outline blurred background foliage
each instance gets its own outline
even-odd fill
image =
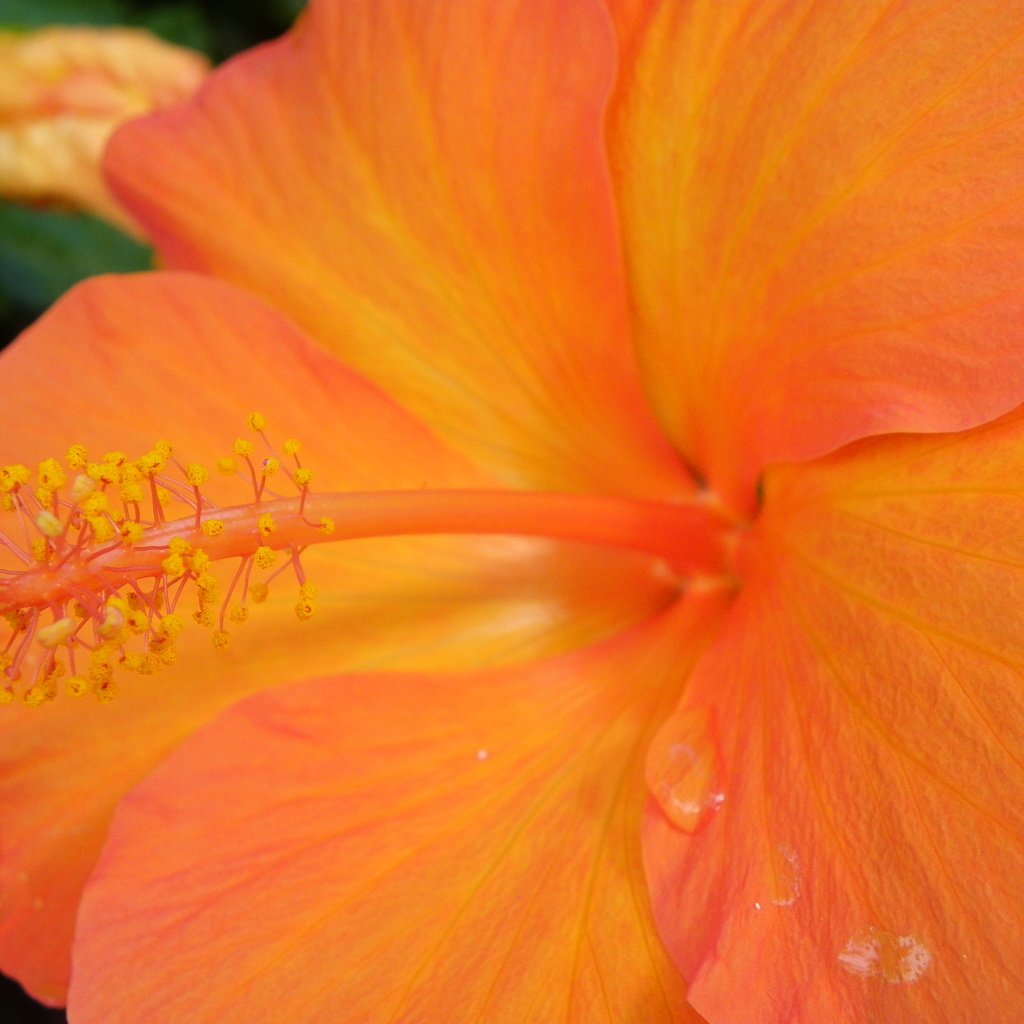
[[[0,200],[0,347],[12,339],[76,281],[97,273],[141,271],[152,266],[152,251],[91,216],[58,210],[33,209]],[[217,65],[243,49],[281,34],[291,23],[306,0],[172,0],[163,3],[140,0],[0,0],[0,29],[29,30],[49,25],[124,25],[144,28],[175,44],[202,51]],[[33,1002],[12,982],[0,976],[0,1024],[59,1024],[66,1019],[62,1011],[45,1008]]]
[[[76,281],[93,274],[147,269],[151,264],[150,250],[91,216],[58,210],[33,209],[0,200],[0,346],[12,339]],[[170,0],[164,3],[141,0],[0,0],[0,29],[29,30],[47,25],[123,25],[145,28],[170,42],[204,52],[216,65],[241,50],[281,34],[294,19],[305,0]]]

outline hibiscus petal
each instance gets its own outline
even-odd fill
[[[320,545],[302,556],[309,578],[321,589],[320,610],[308,624],[294,618],[295,584],[277,583],[227,651],[213,651],[207,633],[194,626],[178,642],[178,663],[152,680],[126,676],[110,706],[64,697],[42,708],[0,707],[0,964],[42,999],[62,1001],[77,897],[100,849],[110,815],[119,798],[183,737],[239,697],[271,684],[316,674],[381,667],[440,670],[487,666],[571,649],[643,619],[665,604],[675,591],[655,576],[648,559],[514,538],[410,538]],[[229,448],[253,408],[265,414],[272,440],[300,437],[305,461],[317,472],[314,488],[484,486],[489,481],[438,444],[426,430],[376,389],[327,356],[278,314],[229,286],[191,275],[161,274],[96,280],[75,290],[0,357],[6,393],[0,416],[0,463],[61,455],[72,441],[94,450],[147,451],[159,437],[172,439],[183,460],[210,464]]]
[[[662,935],[691,984],[690,999],[713,1024],[820,1024],[1015,1023],[1024,1004],[1020,887],[1024,872],[1024,551],[1024,412],[1000,421],[957,436],[868,439],[813,464],[772,470],[767,479],[764,519],[749,544],[744,592],[718,642],[694,672],[685,701],[691,715],[700,709],[717,724],[725,803],[705,828],[688,837],[653,805],[646,824],[645,853]],[[736,1002],[736,978],[757,976],[758,981]]]
[[[1024,289],[1024,13],[1019,5],[999,1],[828,3],[610,0],[624,49],[621,82],[613,107],[611,143],[642,362],[661,420],[690,460],[735,502],[750,506],[756,476],[768,462],[821,455],[852,439],[889,431],[965,430],[1009,410],[1024,398],[1024,365],[1019,358]]]
[[[545,1022],[577,1020],[695,1021],[653,932],[639,857],[644,741],[725,607],[723,593],[687,601],[658,619],[601,646],[524,668],[459,676],[334,677],[281,688],[244,701],[189,741],[121,804],[101,863],[82,904],[70,1011],[79,1022],[249,1020],[270,1004],[280,1020],[335,1021],[340,1006],[352,1021]]]
[[[588,0],[548,5],[512,0],[416,5],[397,0],[315,1],[290,37],[237,60],[212,77],[194,102],[126,127],[109,147],[109,170],[114,190],[152,234],[167,265],[212,273],[261,294],[432,425],[454,446],[516,483],[654,493],[687,488],[686,477],[643,399],[628,337],[625,291],[601,131],[614,63],[613,40],[599,8]]]

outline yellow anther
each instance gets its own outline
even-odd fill
[[[62,466],[56,459],[50,458],[40,462],[38,469],[38,478],[41,485],[48,488],[54,489],[58,488],[64,484],[66,480],[66,475]]]
[[[264,416],[258,412],[252,412],[249,416],[247,421],[250,429],[257,432],[265,430],[266,425],[266,420]]]
[[[150,652],[159,661],[161,665],[173,665],[177,659],[178,653],[174,646],[174,641],[170,640],[166,637],[152,637],[149,644]]]
[[[215,630],[212,635],[213,646],[218,649],[225,649],[229,646],[230,640],[230,636],[226,631],[220,630]]]
[[[295,606],[295,611],[296,615],[300,621],[306,621],[311,618],[317,609],[317,603],[312,597],[301,597]]]
[[[211,601],[218,585],[217,579],[211,572],[201,572],[196,579],[196,585],[200,592],[200,599],[203,601]]]
[[[37,527],[44,536],[51,538],[58,538],[64,533],[64,524],[52,513],[44,509],[39,512],[35,518],[35,523]]]
[[[105,453],[102,460],[104,462],[120,466],[129,461],[126,453],[118,450],[113,450]]]
[[[99,543],[105,542],[111,539],[115,536],[115,527],[108,519],[102,516],[97,515],[93,516],[87,516],[87,521],[92,529],[95,541]]]
[[[202,573],[208,568],[210,561],[209,555],[204,551],[197,548],[188,559],[188,563],[191,570],[197,573]]]
[[[87,475],[98,482],[102,482],[111,484],[118,483],[121,477],[121,471],[119,465],[112,463],[105,462],[101,463],[88,463],[86,469]]]
[[[53,699],[53,696],[47,688],[37,685],[33,685],[24,691],[22,695],[22,699],[25,704],[30,707],[38,707]]]
[[[223,457],[219,459],[218,458],[217,467],[218,472],[224,475],[231,475],[235,473],[237,469],[237,465],[234,459],[227,457]]]
[[[272,515],[268,512],[260,515],[257,519],[257,525],[260,536],[266,538],[275,530],[275,523]]]
[[[276,558],[276,553],[270,548],[264,545],[260,545],[254,552],[254,562],[258,569],[268,569],[274,566]]]
[[[283,443],[282,448],[283,452],[287,455],[292,456],[296,455],[301,449],[301,443],[296,439],[288,439]]]
[[[96,484],[90,477],[84,474],[78,474],[73,481],[70,494],[71,500],[77,504],[81,504],[84,500],[94,493],[96,489]]]
[[[185,565],[183,557],[178,554],[173,554],[168,556],[161,561],[161,566],[165,572],[174,577],[182,575],[185,571]]]
[[[118,656],[115,648],[109,644],[105,643],[96,648],[90,656],[90,663],[87,675],[92,682],[98,683],[105,679],[109,679]]]
[[[171,640],[176,639],[184,629],[185,623],[181,616],[171,613],[162,617],[156,624],[156,628],[159,633]]]
[[[155,654],[147,652],[141,656],[141,664],[138,670],[141,674],[148,675],[152,675],[157,673],[161,666],[161,660]]]
[[[68,449],[65,458],[68,467],[75,470],[82,469],[87,465],[87,450],[82,444],[72,444]]]
[[[149,627],[149,620],[147,614],[140,609],[133,609],[127,614],[125,619],[127,627],[136,635],[146,632]]]
[[[2,493],[0,496],[0,507],[5,511],[12,512],[15,508],[15,502],[9,493]]]
[[[261,472],[264,477],[270,476],[280,468],[280,461],[270,455],[263,460],[261,467]]]
[[[28,467],[22,464],[12,464],[4,467],[0,474],[0,490],[7,492],[21,486],[25,485],[30,481],[31,475]]]
[[[246,457],[251,456],[254,450],[254,445],[250,441],[240,438],[236,438],[233,444],[232,449],[235,454],[241,457]]]
[[[136,462],[127,462],[121,466],[121,479],[122,483],[127,482],[137,482],[142,480],[144,475]]]
[[[142,502],[144,496],[142,486],[137,482],[132,481],[122,484],[119,490],[119,495],[122,501],[126,503],[138,503]]]
[[[169,541],[168,548],[169,553],[173,555],[187,555],[191,553],[192,549],[191,545],[182,537],[174,537]]]
[[[220,535],[224,529],[224,523],[222,520],[212,519],[203,522],[201,528],[205,536],[213,538]]]
[[[296,484],[301,487],[307,487],[311,482],[314,476],[313,471],[305,468],[300,468],[294,471],[294,479]]]
[[[151,675],[156,673],[160,667],[158,659],[152,653],[129,652],[122,658],[122,664],[126,669],[137,672],[143,675]]]
[[[140,523],[130,522],[124,522],[119,529],[119,533],[123,541],[129,545],[137,543],[143,539],[145,533],[145,529]]]
[[[186,477],[189,483],[194,487],[198,487],[206,483],[209,479],[209,471],[201,465],[196,463],[190,463],[187,468],[186,473]]]
[[[102,492],[95,491],[83,499],[81,503],[82,511],[88,516],[94,516],[99,515],[108,511],[109,504],[107,496]]]
[[[231,622],[236,625],[240,625],[246,622],[249,616],[249,610],[245,605],[236,604],[228,611],[228,617]]]
[[[208,608],[202,608],[193,613],[193,619],[200,625],[206,627],[212,627],[215,621],[213,612]]]
[[[170,458],[173,452],[173,447],[170,442],[164,440],[160,440],[153,446],[153,452],[165,461]]]
[[[319,526],[320,532],[326,535],[334,534],[335,529],[335,524],[334,520],[328,517],[322,517],[319,522]]]
[[[110,703],[114,698],[116,693],[113,681],[109,678],[104,679],[96,682],[93,691],[98,701],[102,703]]]
[[[31,540],[30,547],[30,552],[34,560],[40,563],[44,563],[48,560],[50,551],[49,544],[46,538],[39,537]]]
[[[305,598],[310,598],[315,599],[318,595],[318,588],[311,582],[308,581],[301,584],[299,588],[300,597]]]
[[[64,643],[75,631],[78,625],[71,617],[64,617],[36,631],[35,638],[38,643],[45,648],[54,648]]]
[[[165,468],[166,460],[159,453],[154,450],[140,457],[136,462],[136,466],[141,474],[145,477],[151,477],[160,472]]]
[[[266,602],[269,593],[269,586],[265,583],[260,582],[252,584],[249,588],[249,596],[254,603],[259,604]]]
[[[73,696],[78,697],[83,696],[92,690],[92,685],[89,680],[80,675],[73,675],[67,679],[65,686],[68,693]]]
[[[41,486],[36,489],[35,494],[36,499],[40,505],[48,506],[53,504],[54,496],[54,489],[46,486]]]

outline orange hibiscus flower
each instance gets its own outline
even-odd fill
[[[93,212],[132,232],[137,228],[108,193],[100,171],[100,159],[107,139],[120,122],[189,97],[208,71],[208,62],[198,53],[167,44],[141,30],[53,27],[30,33],[0,31],[0,195],[22,201],[61,203]]]
[[[108,149],[111,186],[158,245],[167,272],[81,286],[3,355],[5,492],[13,519],[0,598],[11,619],[8,678],[41,707],[4,710],[0,963],[46,999],[61,999],[70,961],[73,1022],[625,1022],[1010,1024],[1019,1016],[1024,750],[1024,361],[1024,14],[1006,2],[740,3],[315,0],[292,34],[215,72],[191,103],[125,126]],[[108,691],[113,663],[148,671],[173,642],[177,660],[153,678],[122,678],[115,701],[76,700],[59,689]],[[246,482],[206,474],[256,407],[233,455]],[[161,625],[186,597],[215,632]],[[304,442],[264,448],[262,420]],[[69,450],[68,470],[44,460],[74,442],[106,457]],[[185,459],[177,471],[158,439],[168,435]]]

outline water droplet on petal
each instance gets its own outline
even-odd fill
[[[772,865],[771,901],[774,905],[782,907],[794,904],[801,893],[800,864],[799,856],[795,850],[787,844],[778,844],[777,853]]]
[[[725,801],[725,795],[720,788],[720,760],[714,738],[710,712],[706,709],[686,708],[677,711],[665,722],[653,739],[646,761],[646,778],[649,789],[672,824],[688,834],[696,834]]]
[[[928,969],[933,959],[930,951],[911,935],[897,935],[872,927],[856,935],[849,940],[837,958],[842,967],[851,973],[866,978],[876,978],[892,984],[914,982]]]

